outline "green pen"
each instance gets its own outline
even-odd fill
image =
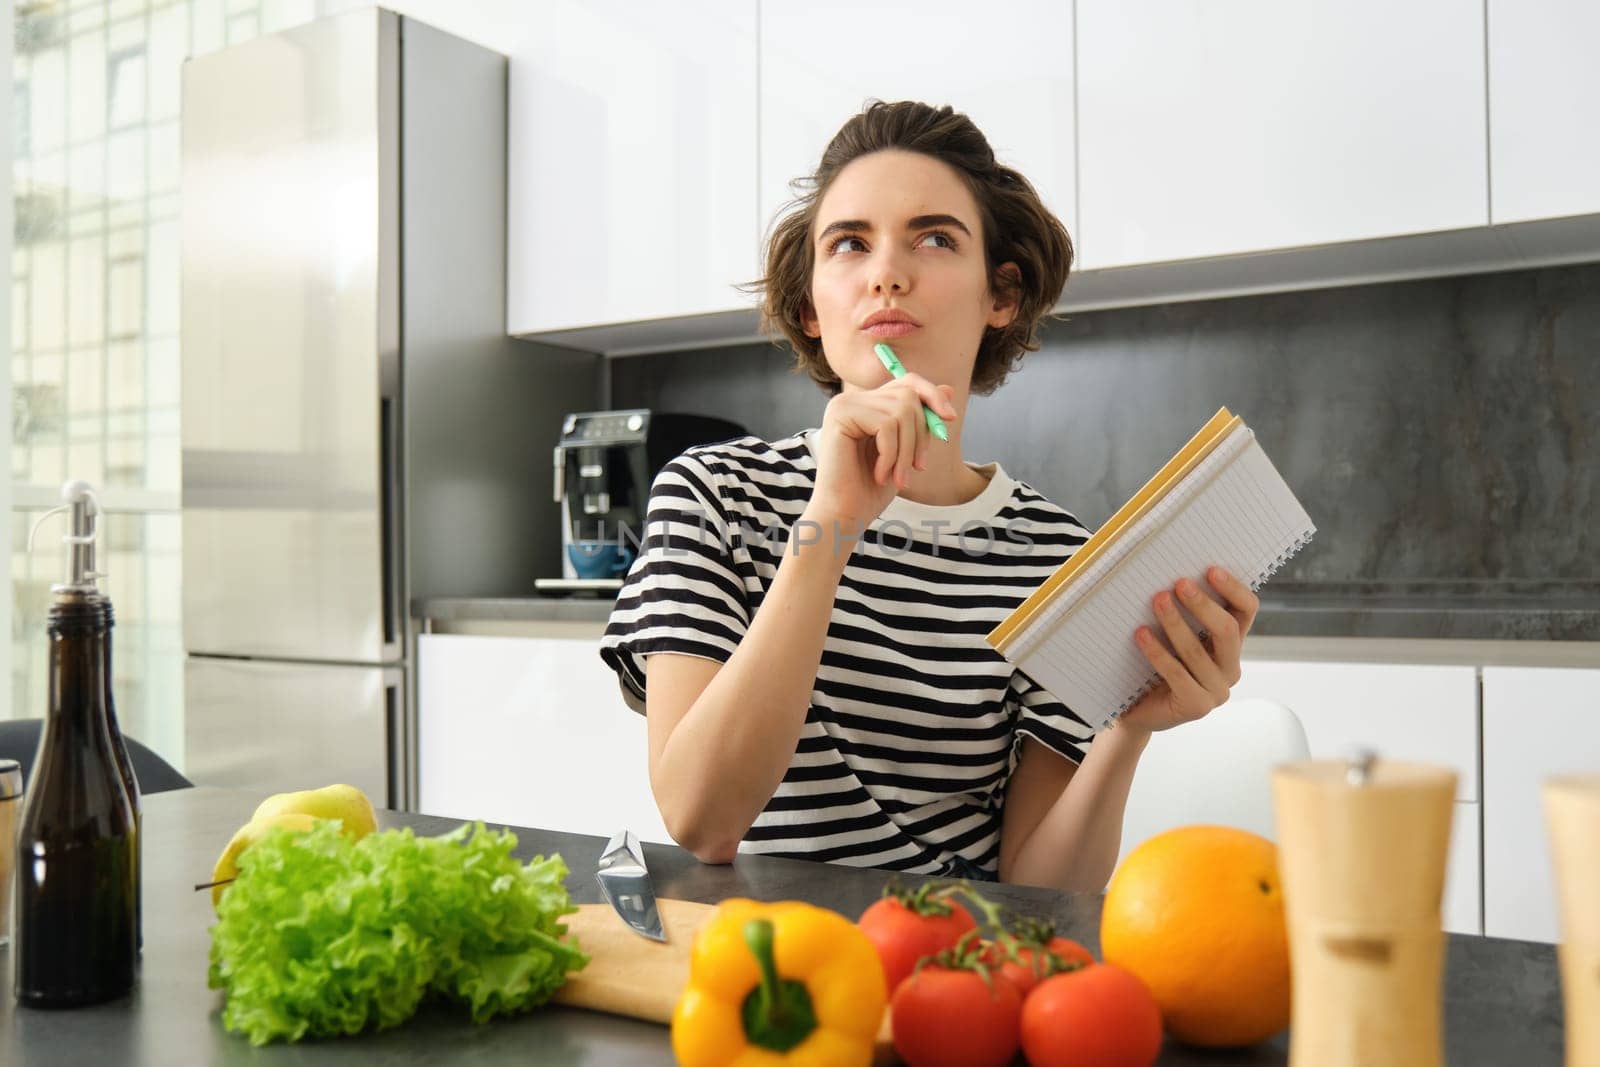
[[[890,346],[883,343],[876,343],[874,349],[881,362],[894,378],[904,377],[907,372]],[[940,416],[924,403],[923,408],[926,423],[931,433],[940,440],[948,442],[949,438],[946,425]]]

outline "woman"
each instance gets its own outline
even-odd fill
[[[1163,634],[1130,634],[1164,681],[1097,737],[1062,703],[1003,660],[983,638],[1089,536],[1073,517],[998,467],[964,462],[960,438],[969,395],[992,392],[1026,352],[1066,281],[1073,251],[1066,231],[1021,175],[997,163],[985,138],[964,115],[911,102],[875,103],[849,121],[830,143],[809,187],[772,229],[762,290],[764,320],[788,336],[803,367],[830,395],[820,426],[771,443],[752,436],[689,450],[662,469],[653,487],[643,549],[619,594],[600,652],[647,715],[651,788],[671,835],[706,863],[728,863],[739,850],[1088,891],[1103,890],[1115,863],[1128,788],[1150,734],[1200,717],[1226,700],[1258,602],[1246,586],[1214,567],[1206,591],[1185,580],[1153,598]],[[909,373],[892,379],[873,348],[889,342]],[[944,418],[948,442],[930,433],[923,405]],[[1203,643],[1175,606],[1178,602],[1210,633]]]

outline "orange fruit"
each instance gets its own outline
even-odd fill
[[[1290,957],[1275,844],[1255,833],[1228,827],[1188,825],[1154,836],[1130,851],[1108,885],[1102,916],[1101,943],[1104,962],[1119,965],[1142,979],[1157,1000],[1167,1031],[1180,1041],[1209,1048],[1255,1044],[1281,1031],[1290,1021]]]

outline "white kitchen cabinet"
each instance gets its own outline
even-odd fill
[[[508,333],[526,335],[617,323],[745,310],[752,302],[733,287],[759,275],[759,226],[756,207],[756,10],[752,3],[693,0],[662,4],[636,0],[597,4],[567,0],[516,7],[507,31],[516,37],[510,76],[508,190]]]
[[[1479,736],[1477,668],[1466,666],[1299,662],[1247,660],[1233,696],[1273,699],[1293,709],[1305,730],[1313,759],[1346,759],[1357,747],[1372,747],[1381,757],[1447,766],[1458,772],[1458,782],[1442,910],[1445,929],[1461,933],[1483,933],[1481,917],[1480,794],[1478,771]]]
[[[947,104],[970,116],[987,136],[999,159],[1029,177],[1049,207],[1074,229],[1074,95],[1072,7],[1057,0],[1025,0],[1005,5],[1005,17],[975,17],[971,0],[907,0],[862,4],[847,0],[762,0],[760,7],[760,210],[763,228],[793,195],[788,182],[813,173],[829,140],[870,99],[914,99],[937,106]]]
[[[1580,669],[1485,667],[1483,671],[1484,775],[1485,810],[1484,829],[1485,932],[1493,936],[1552,942],[1559,939],[1558,911],[1541,788],[1546,780],[1559,774],[1600,771],[1600,670]]]
[[[1441,912],[1443,927],[1449,932],[1467,934],[1482,934],[1484,930],[1482,916],[1482,862],[1481,833],[1483,808],[1481,804],[1456,802],[1453,806],[1452,828],[1448,851]]]
[[[1488,223],[1483,7],[1455,0],[1313,0],[1288,4],[1272,0],[1155,0],[1077,0],[1078,172],[1082,268],[1097,269],[1484,226]]]
[[[624,706],[615,676],[598,657],[598,638],[534,638],[422,634],[418,639],[418,810],[426,814],[501,822],[608,837],[626,827],[648,842],[671,842],[649,790],[645,719]]]
[[[1488,0],[1489,107],[1492,219],[1496,224],[1600,212],[1600,66],[1594,56],[1600,38],[1600,5],[1591,0]]]
[[[1478,701],[1476,667],[1464,666],[1246,660],[1233,696],[1272,698],[1290,707],[1302,722],[1312,754],[1317,758],[1346,758],[1358,746],[1371,746],[1383,757],[1448,766],[1458,774],[1457,802],[1475,803],[1480,799],[1478,773]]]

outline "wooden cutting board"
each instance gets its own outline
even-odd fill
[[[580,905],[577,913],[564,917],[570,934],[575,934],[583,951],[592,958],[583,970],[573,973],[553,998],[554,1003],[631,1017],[662,1024],[670,1023],[674,1007],[688,979],[690,951],[695,934],[714,912],[715,906],[673,899],[659,899],[658,908],[668,941],[662,944],[643,937],[626,925],[609,904]],[[899,1062],[893,1052],[887,1011],[877,1039],[874,1063],[891,1064]]]

